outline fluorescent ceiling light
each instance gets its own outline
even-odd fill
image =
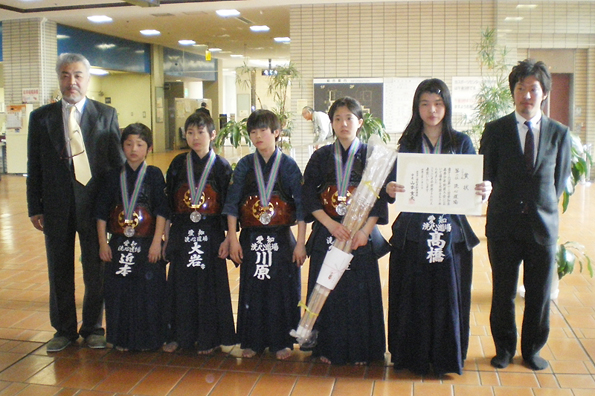
[[[157,36],[161,34],[161,32],[157,30],[153,29],[144,29],[146,30],[141,30],[140,33],[145,36]]]
[[[208,50],[211,52],[221,52],[222,50],[223,49],[219,48],[213,47],[215,48],[209,48]]]
[[[65,39],[69,39],[70,37],[71,36],[61,34],[57,34],[56,38],[59,40]]]
[[[194,45],[197,43],[193,40],[180,40],[177,42],[181,45],[186,46]]]
[[[271,29],[268,26],[264,25],[252,25],[254,26],[250,26],[250,30],[254,32],[267,32]]]
[[[96,45],[96,48],[98,48],[102,50],[105,50],[110,49],[116,47],[116,45],[112,43],[104,43]]]
[[[236,17],[240,15],[240,13],[238,10],[234,9],[222,9],[220,10],[216,10],[216,14],[221,17],[225,18],[230,17]]]
[[[292,40],[288,37],[275,37],[274,40],[275,42],[282,43],[288,43]]]
[[[519,4],[515,7],[518,9],[534,9],[538,7],[538,5],[534,4]]]
[[[108,75],[109,73],[108,71],[103,69],[91,68],[90,70],[90,74],[92,75],[101,76]]]
[[[230,57],[235,58],[243,58],[244,56],[240,54],[231,54]]]
[[[523,17],[506,17],[504,20],[507,22],[519,22],[523,20],[525,18]]]
[[[109,23],[113,21],[113,19],[107,16],[103,15],[96,15],[94,16],[90,16],[86,18],[91,22],[96,23]]]

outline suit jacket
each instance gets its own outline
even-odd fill
[[[555,244],[558,236],[558,202],[570,174],[571,138],[569,128],[542,114],[537,154],[533,171],[529,173],[525,171],[524,158],[519,136],[515,114],[512,113],[486,125],[481,141],[480,154],[484,154],[484,179],[492,181],[493,189],[489,201],[487,213],[486,236],[495,239],[510,236],[533,241],[543,245]],[[528,216],[529,230],[525,216]]]
[[[72,165],[67,156],[61,101],[43,106],[32,112],[30,116],[28,139],[28,162],[27,195],[29,216],[44,214],[44,233],[55,235],[66,232],[68,228],[69,211],[76,211],[77,221],[95,227],[93,206],[99,183],[101,177],[111,169],[122,167],[123,157],[120,141],[120,133],[115,109],[93,100],[87,99],[81,118],[80,124],[93,178],[84,187],[75,180]]]

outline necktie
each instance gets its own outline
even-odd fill
[[[68,123],[71,154],[74,167],[75,177],[77,181],[84,185],[86,185],[91,178],[91,171],[80,127],[75,117],[75,111],[76,107],[74,105],[69,107],[69,114]]]
[[[528,172],[532,172],[534,164],[534,134],[533,134],[530,121],[526,121],[525,124],[528,128],[525,140],[524,151],[524,156],[526,169]]]

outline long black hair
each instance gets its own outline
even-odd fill
[[[422,94],[427,93],[431,93],[439,95],[442,99],[445,107],[445,114],[442,123],[442,131],[443,141],[442,152],[450,152],[454,138],[454,131],[452,127],[452,103],[450,93],[446,84],[440,79],[433,78],[422,81],[418,86],[415,92],[412,109],[412,117],[404,132],[399,140],[398,144],[406,147],[411,151],[421,146],[423,127],[423,121],[420,115],[419,107]]]

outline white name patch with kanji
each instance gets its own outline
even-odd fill
[[[256,237],[255,242],[251,244],[251,251],[256,252],[255,272],[253,276],[260,280],[270,279],[269,271],[273,261],[273,253],[279,250],[278,244],[275,240],[275,237],[269,236],[262,236],[260,235]]]
[[[200,229],[196,231],[190,228],[187,235],[184,240],[185,243],[188,247],[190,249],[188,253],[189,259],[187,267],[198,267],[205,270],[204,257],[204,249],[202,245],[204,242],[208,242],[208,235],[206,235],[204,231]]]

